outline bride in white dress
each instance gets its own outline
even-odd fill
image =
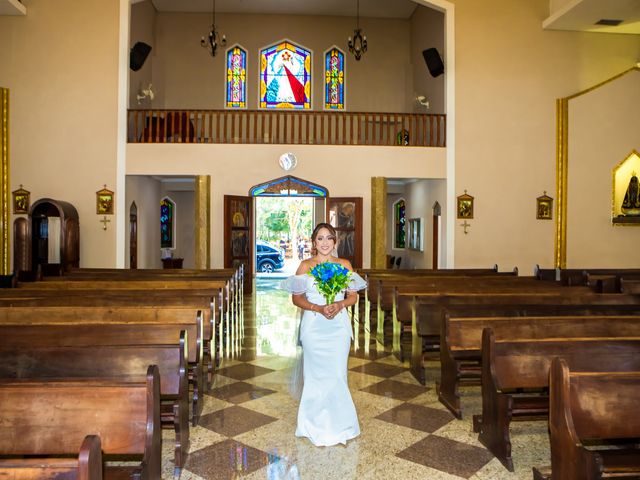
[[[295,435],[308,438],[315,446],[330,446],[345,442],[358,436],[360,432],[356,410],[347,384],[347,365],[352,335],[351,323],[346,309],[357,302],[357,290],[364,288],[367,283],[353,271],[347,290],[337,294],[334,302],[327,305],[324,297],[317,289],[314,278],[308,272],[318,264],[327,262],[338,263],[352,272],[351,262],[332,256],[336,245],[336,231],[330,224],[320,223],[314,230],[312,237],[314,255],[301,263],[295,275],[284,282],[284,288],[291,292],[293,303],[303,310],[300,328],[300,340],[303,351],[303,387],[299,408]]]

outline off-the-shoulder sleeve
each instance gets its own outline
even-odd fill
[[[308,284],[309,276],[307,275],[293,275],[283,280],[280,284],[280,289],[285,290],[292,294],[301,294],[306,292]]]
[[[347,288],[348,290],[355,291],[361,290],[367,287],[367,284],[365,280],[358,274],[354,272],[352,272],[348,287]]]

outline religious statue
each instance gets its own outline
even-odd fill
[[[621,208],[622,211],[625,216],[640,216],[640,191],[638,179],[634,171],[627,188]]]

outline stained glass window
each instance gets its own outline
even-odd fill
[[[334,47],[325,54],[325,109],[330,110],[344,110],[345,62],[344,64],[345,55],[338,49]]]
[[[227,68],[226,91],[226,108],[247,108],[246,87],[247,81],[246,77],[247,55],[246,51],[237,45],[227,50]]]
[[[260,55],[260,108],[293,109],[311,109],[311,52],[288,41],[284,41],[280,43],[261,50]]]
[[[160,201],[160,218],[161,240],[161,248],[174,248],[174,219],[175,205],[169,198],[165,197]]]
[[[402,198],[394,204],[394,223],[395,227],[394,244],[394,248],[401,249],[405,248],[406,229],[405,208],[405,202]]]

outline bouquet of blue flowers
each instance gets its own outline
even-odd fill
[[[307,273],[316,279],[316,284],[320,293],[324,296],[328,305],[334,302],[336,294],[346,289],[349,284],[352,272],[338,263],[326,262],[317,265]]]

